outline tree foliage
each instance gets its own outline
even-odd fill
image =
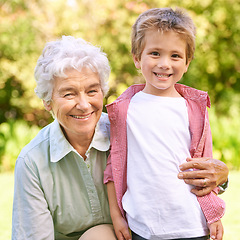
[[[30,123],[45,125],[49,120],[49,115],[44,112],[41,104],[34,94],[33,90],[35,86],[33,75],[35,65],[45,43],[65,35],[71,35],[83,38],[97,45],[101,46],[108,55],[111,65],[112,71],[110,79],[110,91],[105,102],[110,102],[131,84],[143,81],[134,66],[130,53],[130,41],[131,27],[139,14],[149,8],[157,7],[176,6],[185,8],[192,17],[197,27],[196,49],[195,58],[191,64],[189,71],[184,77],[183,82],[194,87],[209,91],[212,101],[216,106],[218,112],[225,112],[230,107],[232,95],[236,94],[239,102],[240,82],[240,23],[238,19],[240,12],[240,1],[230,0],[182,1],[178,0],[150,1],[139,1],[84,0],[80,1],[74,0],[0,0],[0,15],[1,19],[0,32],[0,121],[3,122],[9,119],[25,119]]]
[[[240,23],[238,19],[240,14],[240,0],[160,0],[137,0],[133,1],[121,0],[23,0],[0,0],[0,123],[24,119],[30,125],[44,126],[51,120],[51,116],[44,110],[41,102],[34,94],[35,83],[33,75],[36,62],[46,42],[59,38],[63,35],[72,35],[76,37],[81,37],[90,42],[101,47],[107,53],[112,69],[109,81],[110,85],[110,91],[104,102],[109,103],[116,99],[129,85],[144,81],[132,62],[130,41],[131,27],[140,13],[150,8],[159,7],[184,7],[193,19],[197,27],[196,49],[195,58],[190,65],[188,72],[183,78],[182,83],[210,92],[209,93],[218,115],[222,114],[232,116],[234,111],[239,111],[240,97]],[[0,142],[0,154],[4,147]]]

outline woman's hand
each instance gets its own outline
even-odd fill
[[[187,158],[187,162],[180,165],[180,170],[183,171],[178,174],[178,178],[182,179],[188,184],[195,186],[196,187],[192,189],[192,193],[193,193],[198,196],[203,196],[209,193],[216,187],[226,182],[228,177],[228,172],[229,172],[227,167],[226,164],[221,161],[216,159],[206,158]],[[190,169],[194,169],[196,171],[186,171]]]

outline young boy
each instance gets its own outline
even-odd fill
[[[223,228],[220,219],[224,213],[224,202],[212,192],[204,197],[197,197],[191,193],[191,187],[178,178],[179,166],[188,157],[212,157],[212,142],[207,110],[206,107],[210,107],[210,102],[207,93],[176,83],[181,80],[183,74],[187,71],[195,50],[195,27],[190,17],[178,9],[174,11],[168,8],[148,10],[140,15],[133,27],[132,38],[132,53],[135,65],[142,73],[146,81],[146,85],[134,85],[129,88],[113,103],[107,106],[111,127],[111,151],[107,167],[105,171],[105,183],[107,183],[111,215],[116,234],[118,239],[131,239],[127,226],[132,230],[132,240],[157,239],[208,239],[209,230],[212,239],[222,240]]]

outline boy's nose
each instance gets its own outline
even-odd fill
[[[159,59],[157,66],[162,69],[169,69],[170,65],[169,59],[167,57],[163,57]]]

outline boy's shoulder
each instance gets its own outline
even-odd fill
[[[189,97],[194,97],[195,95],[199,97],[200,96],[207,96],[208,94],[207,92],[191,87],[183,84],[177,83],[175,85],[176,90],[180,93],[182,93],[188,96]]]
[[[107,105],[107,107],[118,103],[126,100],[130,100],[137,92],[142,91],[145,86],[145,84],[135,84],[133,85],[132,85],[125,90],[115,101]]]
[[[191,100],[197,102],[204,103],[204,101],[209,108],[210,106],[210,100],[209,96],[207,92],[190,87],[182,84],[177,83],[176,85],[175,83],[175,87],[179,94],[185,98],[187,100]]]
[[[190,87],[186,85],[177,83],[175,86],[176,90],[186,99],[192,100],[195,101],[207,101],[207,104],[210,108],[210,101],[209,96],[207,92]],[[145,84],[134,84],[136,85],[132,85],[125,90],[115,101],[107,105],[108,106],[110,106],[118,103],[122,101],[130,100],[137,92],[142,91],[145,86]]]

